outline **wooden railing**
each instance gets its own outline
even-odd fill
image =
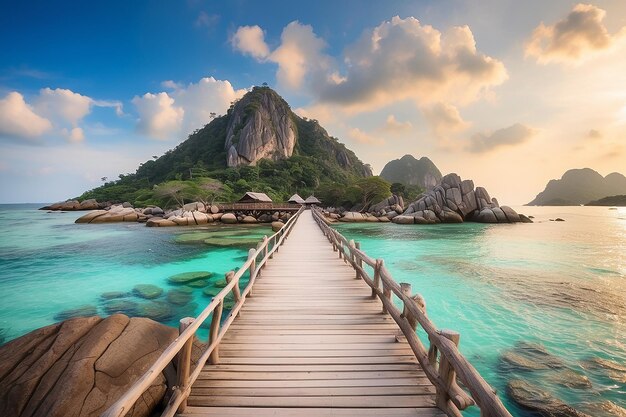
[[[234,211],[243,210],[247,211],[262,210],[272,210],[293,211],[297,211],[303,206],[299,204],[286,203],[260,202],[258,203],[226,203],[222,204],[218,203],[217,205],[221,211]]]
[[[383,305],[383,312],[389,313],[400,328],[425,373],[436,389],[436,405],[450,417],[461,417],[460,411],[474,404],[480,408],[481,417],[512,417],[498,397],[495,391],[461,353],[458,349],[459,333],[449,330],[438,330],[427,316],[424,299],[419,295],[411,295],[411,285],[406,283],[399,284],[394,280],[381,259],[373,259],[360,249],[360,244],[346,238],[328,225],[319,209],[313,207],[313,217],[338,253],[338,257],[352,265],[356,272],[355,279],[363,279],[372,290],[372,298],[378,297]],[[429,341],[429,349],[426,348],[416,333],[418,323],[426,333]],[[392,293],[402,302],[402,310],[398,309],[392,301]],[[364,268],[364,263],[374,269],[372,278]],[[457,380],[461,381],[466,391],[458,385]]]
[[[184,411],[192,385],[198,377],[207,361],[213,364],[219,363],[219,345],[226,332],[241,309],[247,297],[251,292],[256,279],[267,261],[273,257],[290,233],[304,207],[301,207],[278,232],[269,237],[265,236],[255,249],[250,249],[247,260],[237,272],[233,271],[226,273],[227,285],[217,294],[203,311],[195,318],[185,318],[180,321],[179,336],[167,347],[156,361],[131,387],[120,399],[101,415],[101,417],[122,417],[133,407],[136,402],[174,358],[178,354],[177,379],[177,384],[173,389],[172,395],[161,416],[172,417],[175,413]],[[194,338],[198,329],[210,315],[212,315],[207,346],[192,370],[191,368],[191,352]],[[227,319],[221,323],[224,299],[231,291],[233,294],[235,303]],[[240,291],[239,282],[242,276],[249,271],[250,275],[249,281],[243,292]]]

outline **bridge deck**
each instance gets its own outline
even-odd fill
[[[193,386],[186,411],[178,416],[198,417],[203,416],[308,416],[312,417],[335,416],[446,416],[435,405],[435,391],[391,317],[381,313],[382,306],[379,300],[370,298],[371,290],[363,281],[355,279],[355,271],[338,257],[313,219],[310,211],[304,211],[296,224],[289,238],[262,272],[243,308],[220,344],[220,364],[206,365]]]

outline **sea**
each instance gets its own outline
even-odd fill
[[[566,404],[594,417],[625,416],[626,402],[626,208],[588,207],[514,207],[518,211],[534,218],[534,224],[488,224],[400,225],[381,223],[338,224],[334,226],[349,239],[355,239],[371,257],[381,258],[396,281],[411,283],[413,291],[424,296],[428,316],[439,329],[453,329],[461,334],[459,349],[496,390],[514,416],[535,416],[512,400],[510,387],[520,383],[533,388],[536,397],[555,404]],[[118,310],[133,315],[151,317],[175,327],[181,317],[197,315],[224,283],[224,274],[244,263],[249,248],[272,231],[267,225],[243,226],[210,225],[194,228],[149,228],[137,223],[96,224],[74,224],[81,212],[48,212],[37,209],[40,205],[0,205],[0,344],[70,316],[94,312],[103,316]],[[135,286],[153,284],[151,299],[143,298]],[[198,276],[185,283],[175,282],[177,274],[193,272]]]

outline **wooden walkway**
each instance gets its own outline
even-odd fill
[[[426,376],[399,328],[388,314],[383,314],[380,300],[371,297],[371,289],[361,279],[355,279],[355,270],[340,259],[314,220],[310,211],[304,211],[284,244],[262,271],[245,303],[219,345],[219,365],[205,365],[192,387],[186,410],[178,416],[239,416],[243,417],[290,416],[322,417],[327,416],[446,416],[435,405],[435,388]]]

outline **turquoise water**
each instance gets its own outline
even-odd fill
[[[122,310],[136,316],[145,315],[143,307],[151,307],[151,314],[159,314],[158,321],[177,327],[178,318],[198,315],[212,298],[203,294],[203,289],[168,284],[168,276],[191,271],[205,271],[214,273],[209,280],[209,286],[224,278],[225,273],[240,266],[246,259],[247,247],[256,246],[245,242],[254,242],[272,233],[268,226],[240,226],[236,228],[217,225],[193,228],[148,228],[138,223],[96,224],[75,224],[74,220],[82,213],[51,213],[35,210],[39,205],[0,205],[0,337],[7,341],[35,329],[56,322],[60,312],[85,306],[101,315],[107,315],[107,301],[101,297],[104,292],[123,292],[123,297],[114,300]],[[216,242],[222,246],[209,246],[201,240],[184,243],[176,243],[184,234],[187,239],[195,233],[221,236],[239,232],[235,239],[243,239],[241,245],[230,246],[233,242]],[[132,289],[139,284],[154,284],[165,290],[155,304],[134,295]],[[191,292],[191,297],[183,305],[168,303],[167,291],[180,289]]]
[[[535,224],[492,225],[474,224],[397,226],[392,224],[338,224],[337,229],[347,237],[361,242],[362,247],[370,256],[382,258],[397,282],[410,282],[414,292],[419,292],[426,299],[428,315],[438,328],[449,328],[461,333],[460,349],[479,371],[498,391],[514,415],[527,415],[512,403],[506,394],[506,383],[512,379],[523,379],[593,416],[625,414],[603,414],[597,407],[600,402],[610,401],[626,409],[626,209],[612,210],[588,207],[520,207],[518,211],[535,216]],[[510,365],[501,355],[508,353],[520,353],[519,342],[539,343],[546,348],[551,358],[563,362],[557,369],[531,370]],[[592,387],[571,388],[572,380],[569,370],[588,377]],[[613,371],[588,360],[595,358],[609,360],[623,369]],[[566,222],[551,222],[558,217]]]
[[[426,299],[428,316],[440,328],[453,329],[461,333],[460,349],[496,389],[515,416],[530,416],[511,402],[506,393],[506,383],[512,379],[523,379],[595,417],[605,416],[594,407],[605,400],[626,408],[626,369],[618,370],[626,365],[626,210],[578,207],[566,208],[523,207],[520,211],[536,217],[534,224],[496,225],[473,224],[400,226],[391,224],[341,224],[336,227],[348,237],[359,241],[371,256],[384,258],[387,267],[398,282],[407,282]],[[155,284],[167,291],[182,288],[168,283],[168,276],[187,271],[211,271],[210,285],[223,278],[224,273],[241,265],[252,242],[271,232],[268,227],[227,227],[214,225],[203,228],[148,228],[140,224],[77,225],[73,222],[81,213],[48,213],[36,210],[37,206],[0,206],[0,338],[10,340],[36,328],[53,323],[59,312],[87,305],[106,316],[106,302],[100,295],[113,291],[123,292],[122,301],[136,303],[140,307],[149,302],[131,294],[136,284]],[[512,352],[519,355],[518,342],[540,343],[549,352],[551,360],[560,360],[564,365],[554,369],[530,370],[510,365],[502,356]],[[169,304],[170,317],[160,321],[176,327],[178,318],[197,315],[211,298],[202,294],[203,288],[190,288],[192,298],[182,306]],[[588,377],[592,387],[569,388],[569,370]],[[233,247],[222,239],[234,233],[242,244]],[[609,360],[617,370],[589,360],[595,358]],[[548,222],[555,217],[565,218],[565,222]],[[162,304],[168,301],[165,294],[156,300]],[[213,246],[204,243],[204,239],[212,236]]]

